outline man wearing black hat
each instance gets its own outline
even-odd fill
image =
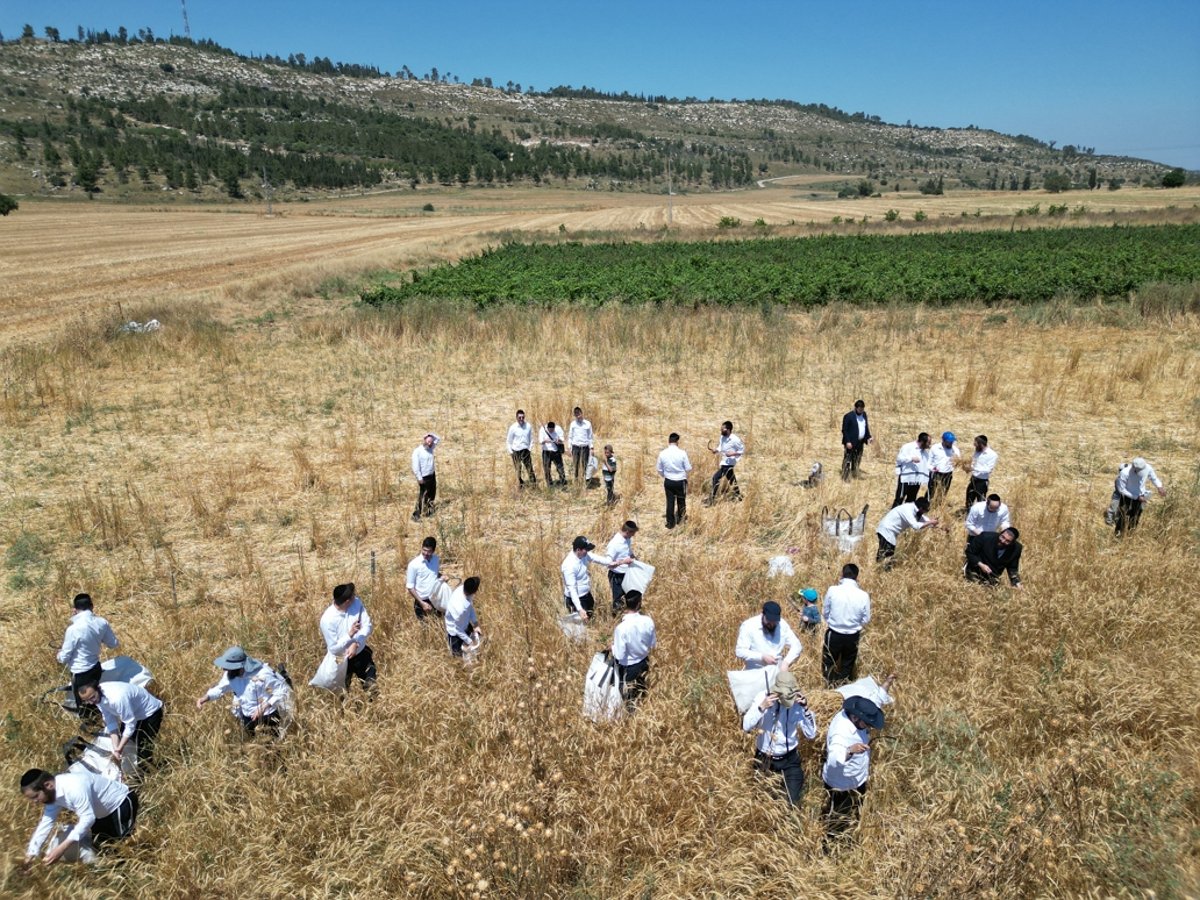
[[[822,776],[826,791],[826,800],[823,812],[826,823],[826,840],[836,837],[857,821],[869,776],[870,752],[870,729],[881,729],[884,725],[884,715],[875,702],[860,696],[845,698],[842,710],[832,719],[827,731],[826,756]]]
[[[845,414],[842,421],[842,442],[844,453],[841,471],[843,481],[849,481],[852,474],[856,479],[859,475],[859,469],[864,447],[872,441],[864,400],[860,399],[855,402],[853,410]]]
[[[641,612],[642,592],[632,589],[623,596],[626,610],[622,619],[613,630],[611,652],[617,666],[622,696],[630,710],[644,697],[647,688],[648,660],[649,653],[656,645],[656,628],[652,619]]]
[[[671,529],[683,522],[686,515],[686,502],[688,475],[692,469],[687,453],[678,446],[680,434],[672,432],[668,438],[668,446],[661,451],[656,462],[656,471],[663,479],[666,502],[666,528]]]
[[[1021,589],[1019,566],[1023,545],[1018,541],[1019,530],[1010,526],[999,532],[985,532],[970,536],[966,548],[966,565],[963,573],[968,580],[991,585],[997,585],[1002,571],[1007,573],[1011,586],[1016,589]]]
[[[895,469],[897,476],[897,485],[892,508],[902,504],[915,501],[922,485],[928,484],[932,467],[930,437],[929,433],[921,432],[915,441],[903,445],[898,452],[895,463]]]
[[[349,689],[352,677],[357,677],[369,692],[375,687],[377,673],[373,658],[373,652],[366,642],[373,630],[373,623],[362,601],[357,597],[353,582],[336,586],[333,591],[333,602],[322,614],[319,627],[326,644],[328,653],[336,657],[346,657],[345,689]]]
[[[571,551],[565,556],[560,568],[563,583],[564,599],[568,613],[577,612],[584,622],[588,621],[594,611],[594,598],[591,592],[590,577],[588,570],[588,563],[603,565],[610,569],[620,565],[626,565],[633,560],[628,558],[614,561],[609,557],[591,552],[596,546],[581,534],[574,539]]]
[[[795,677],[785,669],[776,675],[768,691],[762,691],[756,696],[743,717],[743,729],[747,732],[757,731],[755,757],[763,773],[779,773],[782,777],[789,804],[794,807],[799,806],[804,786],[804,775],[798,752],[800,734],[810,741],[816,737],[816,720],[807,705],[807,699],[800,691]]]
[[[781,607],[777,602],[768,601],[763,604],[761,615],[750,617],[740,625],[734,654],[742,660],[745,669],[755,669],[777,664],[786,670],[801,652],[801,644],[789,624],[781,618]]]

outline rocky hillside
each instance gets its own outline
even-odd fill
[[[321,74],[178,43],[70,43],[29,40],[0,43],[0,190],[21,194],[100,194],[107,197],[239,197],[257,193],[265,179],[278,196],[434,184],[552,183],[586,189],[663,191],[669,174],[677,190],[717,190],[750,186],[761,179],[798,174],[819,175],[829,189],[863,192],[967,187],[1000,190],[1035,189],[1056,179],[1061,186],[1100,187],[1159,179],[1168,168],[1146,160],[1093,155],[1088,148],[1064,147],[978,128],[938,129],[893,125],[826,107],[774,101],[710,102],[595,97],[594,92],[561,90],[540,93],[430,80]]]

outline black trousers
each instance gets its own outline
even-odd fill
[[[666,499],[666,527],[670,529],[683,522],[686,514],[687,479],[682,480],[664,480],[664,487]]]
[[[827,627],[824,637],[822,655],[822,671],[828,685],[832,687],[854,680],[861,632],[852,634],[843,634]]]
[[[634,705],[643,698],[647,691],[647,678],[649,667],[648,658],[627,666],[617,665],[621,694],[627,705]]]
[[[610,570],[608,573],[608,579],[612,595],[612,614],[616,617],[624,608],[624,594],[623,585],[624,573],[618,573]]]
[[[973,504],[986,498],[989,492],[989,479],[983,478],[978,478],[972,475],[969,480],[966,491],[966,508],[968,512]]]
[[[119,807],[107,816],[96,819],[91,828],[92,845],[97,848],[111,841],[123,839],[131,834],[135,826],[138,809],[138,799],[136,794],[131,790]]]
[[[611,475],[606,475],[603,480],[606,491],[606,502],[611,505],[615,503],[614,484],[615,480],[615,476]]]
[[[133,736],[131,740],[134,744],[139,765],[148,764],[152,760],[154,748],[163,720],[165,707],[161,707],[150,716],[137,722]]]
[[[357,677],[363,684],[364,688],[371,690],[375,685],[377,673],[372,650],[369,646],[365,646],[347,661],[347,667],[345,679],[345,688],[349,689],[353,677]]]
[[[844,790],[836,790],[825,784],[826,798],[823,810],[825,822],[826,840],[835,838],[857,823],[866,789],[866,784],[856,789]]]
[[[758,766],[764,774],[776,773],[782,775],[782,786],[787,797],[789,805],[794,807],[800,805],[804,788],[804,774],[797,747],[776,758],[760,751],[755,751],[755,758]]]
[[[573,477],[576,481],[585,473],[588,460],[590,456],[591,448],[585,445],[571,445],[571,452],[573,464]]]
[[[558,474],[558,482],[564,485],[566,481],[562,450],[549,451],[542,449],[542,463],[546,485],[549,486],[553,483],[551,472],[551,465],[556,466]]]
[[[715,499],[719,488],[720,483],[723,478],[729,481],[729,484],[735,496],[741,496],[733,466],[720,466],[713,475],[711,484],[712,488],[712,498]]]
[[[431,610],[427,611],[421,606],[420,602],[414,599],[413,604],[414,615],[419,619],[425,619],[426,617],[435,618],[440,614],[435,606]],[[426,602],[432,603],[431,599],[426,597]]]
[[[432,514],[437,491],[436,473],[430,473],[419,484],[419,491],[417,503],[413,514],[415,518],[419,518],[423,515],[428,515]]]
[[[465,642],[460,636],[447,633],[447,638],[448,644],[451,654],[455,657],[463,657],[464,654],[463,649]],[[468,623],[467,630],[468,635],[474,634],[474,626]]]
[[[940,498],[948,495],[953,477],[953,471],[945,473],[935,472],[931,473],[930,479],[927,487],[926,496],[932,505]]]
[[[277,738],[282,738],[286,723],[282,715],[277,711],[273,711],[254,720],[238,712],[234,712],[242,727],[244,735],[248,737],[253,736],[260,726],[270,728],[275,734]]]
[[[895,555],[896,545],[887,540],[881,535],[877,533],[878,547],[876,558],[876,563],[888,560]]]
[[[588,615],[590,620],[594,612],[595,602],[594,597],[590,591],[580,597],[580,601],[581,605]],[[566,596],[564,599],[568,614],[577,612],[577,611],[570,597]]]
[[[98,662],[91,668],[81,673],[72,673],[72,680],[71,687],[77,713],[81,719],[92,723],[99,721],[102,717],[97,707],[91,704],[83,704],[79,697],[78,690],[82,684],[99,682],[102,674],[102,663]]]
[[[1115,526],[1115,534],[1120,535],[1127,531],[1133,530],[1138,524],[1145,502],[1140,498],[1134,498],[1121,494],[1119,498],[1118,511]]]
[[[915,501],[919,493],[921,485],[918,483],[904,483],[898,477],[896,490],[892,508],[894,508],[902,503]]]
[[[843,481],[849,481],[852,474],[856,479],[859,475],[859,469],[865,445],[864,443],[853,445],[853,449],[846,449],[843,444],[844,457],[842,462],[841,475]]]
[[[511,454],[515,470],[520,484],[524,484],[524,476],[522,466],[526,470],[532,483],[536,484],[537,480],[534,471],[532,463],[531,451],[527,448],[525,449],[512,451]]]

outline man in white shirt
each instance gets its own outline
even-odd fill
[[[568,613],[577,612],[583,621],[587,622],[593,614],[595,601],[591,592],[590,577],[588,570],[589,563],[602,565],[610,569],[618,565],[626,565],[633,560],[629,558],[614,560],[606,556],[592,553],[596,545],[580,534],[574,539],[571,551],[565,556],[560,568],[563,584],[564,600]]]
[[[563,458],[565,441],[562,431],[553,421],[549,421],[539,429],[539,439],[542,455],[542,464],[546,486],[550,487],[555,483],[552,479],[552,465],[557,468],[558,476],[558,483],[561,487],[566,485],[565,471]]]
[[[723,479],[729,482],[729,489],[734,499],[741,500],[741,495],[734,469],[738,461],[744,454],[744,443],[733,431],[733,423],[727,420],[721,424],[719,445],[712,452],[718,457],[718,466],[712,478],[710,504],[716,501],[718,490]]]
[[[94,614],[92,597],[85,593],[79,593],[74,597],[73,606],[75,612],[65,633],[62,646],[57,655],[58,662],[68,667],[72,677],[72,687],[76,708],[82,716],[95,713],[94,708],[81,706],[78,690],[80,685],[91,682],[99,682],[102,674],[101,657],[101,646],[116,649],[119,643],[110,625],[105,619]]]
[[[734,653],[743,663],[744,669],[756,669],[777,664],[784,671],[801,653],[801,644],[789,624],[781,618],[781,607],[777,602],[768,601],[763,604],[761,614],[748,618],[740,625]]]
[[[74,846],[79,845],[81,859],[89,862],[94,859],[93,847],[101,847],[106,841],[126,838],[132,831],[136,821],[138,804],[136,795],[122,783],[91,772],[52,774],[40,769],[29,769],[20,779],[22,795],[29,801],[45,808],[27,846],[26,866],[32,863],[52,833],[58,814],[64,809],[73,813],[77,821],[67,837],[43,857],[46,865],[55,863]]]
[[[686,512],[687,479],[692,466],[686,452],[678,446],[680,436],[672,431],[668,439],[668,446],[661,451],[657,459],[656,470],[663,479],[666,498],[666,528],[671,529],[683,522]]]
[[[855,402],[853,410],[844,414],[842,422],[842,442],[844,454],[841,472],[843,481],[849,481],[851,477],[859,477],[860,462],[865,446],[872,441],[864,400],[860,399]]]
[[[594,442],[594,435],[591,422],[584,418],[581,408],[577,406],[573,411],[573,419],[569,426],[567,439],[571,449],[573,464],[573,479],[577,481],[586,470]]]
[[[652,618],[641,613],[642,595],[640,591],[632,590],[624,594],[624,602],[627,610],[613,631],[611,649],[612,656],[617,665],[621,693],[629,711],[644,697],[647,689],[648,657],[650,652],[656,645],[656,629]]]
[[[1134,529],[1138,523],[1146,500],[1149,496],[1148,484],[1152,482],[1160,496],[1166,497],[1166,491],[1161,480],[1151,465],[1143,457],[1138,457],[1119,469],[1115,487],[1118,497],[1118,505],[1115,532],[1120,537],[1125,531]]]
[[[445,610],[444,618],[448,644],[452,656],[460,658],[464,656],[464,647],[469,647],[479,642],[482,636],[474,603],[474,599],[482,580],[477,576],[470,576],[452,593]]]
[[[223,672],[219,681],[196,701],[196,709],[202,709],[205,704],[218,699],[225,694],[233,694],[234,702],[231,711],[240,724],[246,736],[252,736],[259,725],[270,726],[278,738],[282,738],[290,721],[292,710],[291,688],[285,673],[277,672],[265,662],[251,657],[239,646],[230,646],[222,656],[214,660],[214,665]]]
[[[965,507],[968,512],[973,504],[983,499],[988,495],[990,478],[998,461],[998,454],[988,446],[988,439],[986,435],[977,435],[974,440],[974,454],[972,459],[971,476],[967,486]]]
[[[823,601],[823,614],[826,624],[822,653],[822,672],[829,688],[854,680],[861,632],[871,617],[871,596],[858,585],[859,567],[851,563],[843,566],[839,583],[828,588]]]
[[[634,559],[631,542],[638,529],[638,525],[632,520],[627,520],[610,540],[606,548],[605,555],[612,560]],[[609,568],[608,575],[612,601],[612,616],[618,616],[625,607],[623,583],[625,575],[629,570],[629,562]]]
[[[962,454],[956,444],[956,437],[953,432],[947,431],[942,434],[941,441],[931,448],[930,458],[931,468],[929,484],[926,495],[931,503],[937,502],[937,498],[947,497],[953,478],[954,467]]]
[[[414,603],[414,613],[419,620],[434,614],[433,593],[445,579],[440,573],[440,559],[436,552],[437,542],[435,537],[429,536],[423,540],[420,553],[409,562],[406,572],[406,588]]]
[[[844,700],[842,709],[831,721],[827,731],[826,752],[822,775],[826,791],[826,800],[823,812],[826,825],[826,845],[840,835],[857,821],[869,777],[871,729],[883,729],[885,716],[877,705],[866,697],[854,696]]]
[[[525,486],[524,474],[526,470],[532,484],[536,485],[537,481],[533,470],[531,452],[533,441],[533,428],[526,421],[526,415],[524,410],[519,409],[516,413],[516,421],[509,427],[506,438],[506,445],[511,457],[518,478],[519,486]]]
[[[79,691],[81,700],[98,708],[103,717],[105,730],[111,736],[112,756],[119,762],[126,745],[132,742],[139,766],[151,762],[155,742],[163,721],[163,702],[142,687],[125,682],[107,682],[90,682],[80,686]]]
[[[1010,526],[1009,508],[1002,501],[998,494],[992,493],[984,500],[977,501],[971,508],[965,522],[965,528],[969,536],[977,535],[986,532],[998,532]]]
[[[906,530],[918,530],[938,526],[938,519],[926,515],[929,508],[928,498],[922,497],[915,501],[902,504],[890,510],[881,520],[877,528],[878,547],[876,562],[884,562],[886,567],[890,567],[895,552],[899,534]]]
[[[755,757],[763,774],[776,773],[782,775],[783,786],[790,806],[795,807],[800,805],[804,787],[804,776],[798,750],[801,733],[808,741],[816,737],[815,719],[807,704],[807,699],[800,691],[795,677],[786,670],[777,673],[769,691],[760,692],[743,715],[743,731],[758,733],[755,742]]]
[[[370,694],[376,686],[377,670],[373,660],[373,651],[366,643],[373,630],[373,622],[361,599],[357,597],[355,585],[351,583],[339,584],[333,589],[332,602],[320,616],[319,629],[329,654],[346,659],[345,689],[349,689],[352,678],[358,678]]]
[[[414,449],[411,462],[412,471],[419,486],[418,499],[412,517],[415,522],[424,515],[428,516],[433,512],[437,489],[434,451],[441,441],[440,437],[430,431],[423,436],[422,443]]]
[[[892,508],[916,500],[921,487],[928,483],[931,469],[930,435],[922,431],[915,441],[904,444],[897,453],[896,462],[897,486]]]

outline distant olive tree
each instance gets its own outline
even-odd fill
[[[0,194],[0,216],[6,216],[10,213],[16,211],[19,207],[18,202],[13,198],[4,194]]]
[[[1161,183],[1163,187],[1172,188],[1183,186],[1186,180],[1185,172],[1183,168],[1175,168],[1162,176]]]
[[[1068,174],[1056,171],[1052,171],[1043,176],[1043,185],[1044,189],[1051,193],[1058,193],[1070,190],[1072,184],[1070,176]]]

